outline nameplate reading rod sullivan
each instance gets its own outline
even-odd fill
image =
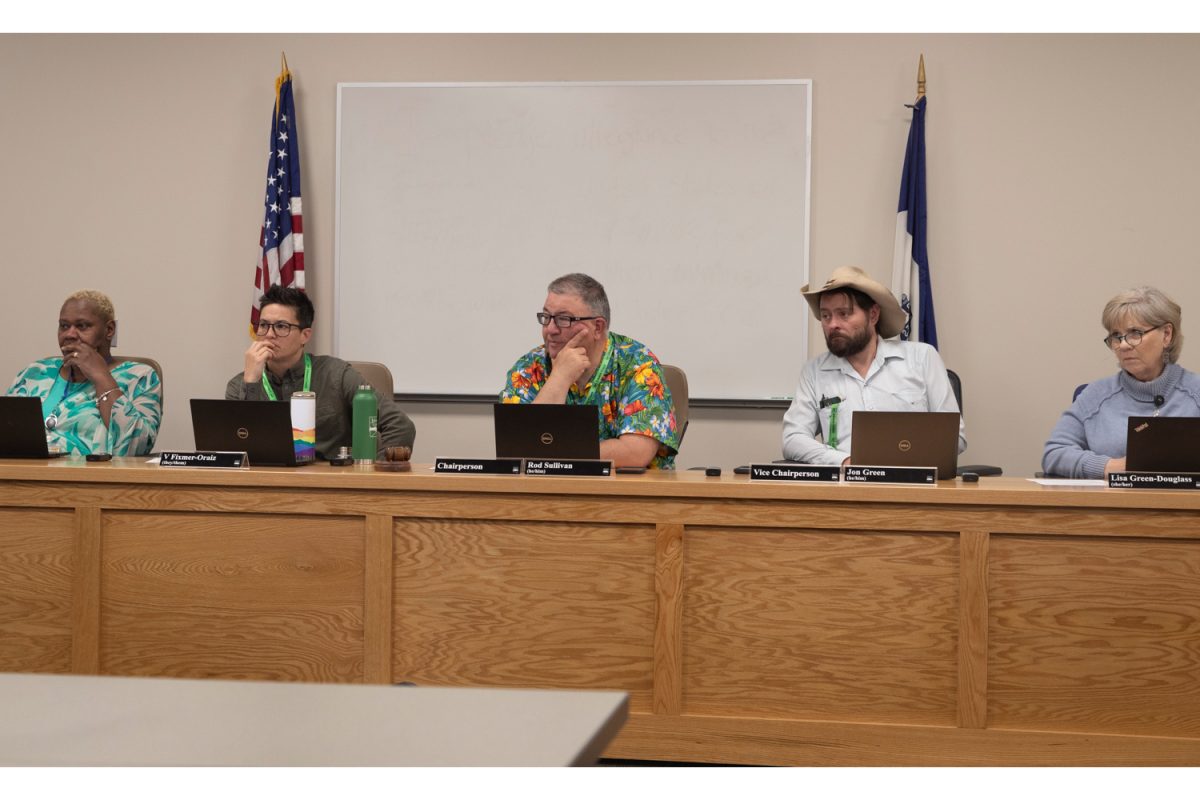
[[[435,473],[454,474],[474,474],[515,475],[521,472],[521,459],[464,459],[436,458],[434,468]]]
[[[750,464],[750,481],[784,481],[807,482],[835,482],[839,480],[841,468],[838,466],[766,463],[768,464]]]
[[[246,452],[222,451],[163,451],[159,459],[159,466],[166,467],[212,468],[223,469],[243,469],[249,467],[249,460]]]
[[[612,461],[585,459],[576,460],[560,459],[525,459],[524,464],[524,474],[529,475],[554,476],[580,476],[603,477],[612,476]]]

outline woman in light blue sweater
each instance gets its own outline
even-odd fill
[[[1133,416],[1200,416],[1200,377],[1177,364],[1183,341],[1180,306],[1154,287],[1140,287],[1122,292],[1107,303],[1102,314],[1102,323],[1108,334],[1103,341],[1114,353],[1121,369],[1116,375],[1090,383],[1062,415],[1045,446],[1041,465],[1046,474],[1074,478],[1101,478],[1110,472],[1124,470],[1128,417]]]

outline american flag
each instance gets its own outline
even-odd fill
[[[285,64],[276,81],[276,103],[273,111],[266,181],[265,210],[260,236],[261,257],[256,271],[250,323],[252,334],[259,317],[259,299],[263,292],[272,285],[292,286],[304,290],[304,266],[300,155],[291,75]]]

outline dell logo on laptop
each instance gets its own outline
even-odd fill
[[[905,439],[899,441],[898,445],[898,449],[902,452],[907,452],[911,450],[912,446],[911,441]]]
[[[236,431],[236,434],[239,439],[247,439],[249,436],[249,430],[243,427],[239,427]]]
[[[548,432],[545,432],[540,435],[540,439],[541,443],[545,445],[551,445],[554,441],[554,437],[552,433]]]

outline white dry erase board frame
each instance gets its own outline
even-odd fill
[[[759,401],[790,396],[807,351],[808,315],[798,289],[809,279],[811,80],[751,81],[486,83],[342,83],[338,85],[333,352],[346,359],[380,361],[392,368],[398,393],[436,397],[495,397],[512,362],[541,341],[534,314],[541,309],[548,281],[566,272],[586,272],[605,284],[612,307],[612,329],[649,344],[661,361],[684,368],[695,400]]]

